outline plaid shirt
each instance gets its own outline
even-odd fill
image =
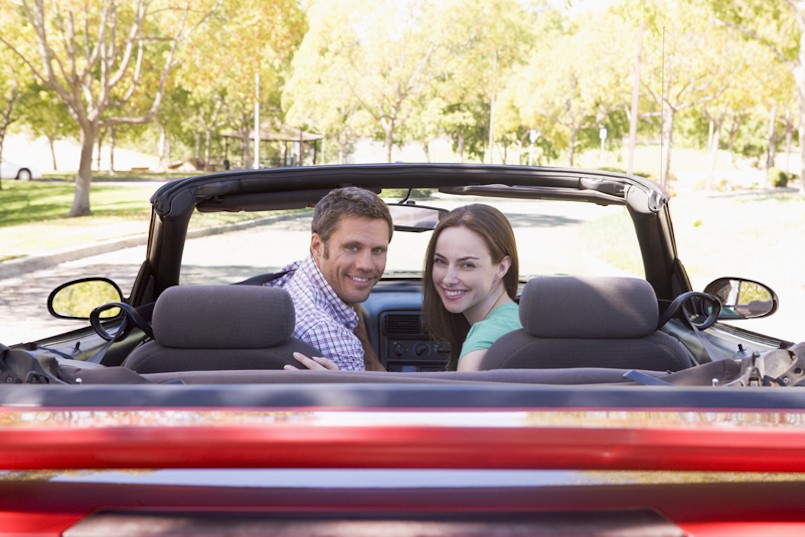
[[[266,283],[267,286],[281,287],[287,290],[291,296],[294,304],[296,316],[296,324],[293,336],[320,350],[323,356],[335,362],[341,370],[361,371],[365,369],[363,348],[360,341],[354,332],[358,324],[358,316],[354,309],[343,302],[325,279],[311,256],[295,262],[280,270],[287,273],[279,278]]]

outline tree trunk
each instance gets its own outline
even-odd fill
[[[707,190],[711,192],[714,188],[714,177],[717,160],[717,156],[720,139],[720,136],[722,125],[719,121],[715,123],[712,120],[710,123],[712,132],[710,144],[710,164],[707,185]]]
[[[729,157],[729,161],[732,169],[735,169],[737,167],[735,151],[735,140],[739,132],[740,128],[740,122],[733,116],[728,132],[727,149]]]
[[[800,61],[794,71],[794,75],[796,83],[799,108],[799,129],[798,127],[801,162],[800,175],[800,193],[805,195],[805,65],[803,65],[805,51],[805,47],[801,46],[799,51]]]
[[[767,134],[767,140],[766,158],[764,178],[764,188],[768,188],[769,174],[771,168],[775,167],[776,149],[776,140],[774,135],[776,119],[776,102],[774,102],[771,109]]]
[[[785,142],[786,140],[786,167],[785,169],[786,173],[791,173],[790,169],[791,163],[791,155],[793,138],[793,134],[792,130],[789,125],[786,129]]]
[[[116,134],[114,126],[110,131],[109,152],[109,171],[110,175],[115,175],[115,156]]]
[[[572,127],[570,133],[569,145],[568,150],[568,164],[571,169],[574,165],[575,149],[575,142],[577,134],[577,131],[575,127]]]
[[[96,167],[95,167],[98,172],[101,172],[101,163],[102,145],[104,137],[104,131],[100,130],[97,136],[97,148],[96,163]]]
[[[57,166],[57,162],[55,150],[55,141],[52,136],[48,136],[49,147],[51,152],[52,166],[55,173],[58,170]]]
[[[642,57],[642,44],[643,24],[641,23],[638,30],[637,43],[637,51],[633,71],[633,82],[631,107],[629,116],[630,126],[628,149],[627,174],[633,174],[634,170],[634,155],[636,144],[636,137],[639,112],[639,99],[640,77]]]
[[[663,147],[662,151],[663,163],[661,173],[661,186],[667,190],[670,180],[670,173],[671,165],[670,165],[673,141],[673,127],[675,116],[675,112],[670,106],[666,106],[663,115],[662,135]]]
[[[167,167],[166,156],[166,142],[167,138],[166,131],[164,126],[160,125],[160,134],[158,146],[159,160],[159,171],[162,172],[166,171]]]
[[[393,121],[389,121],[388,125],[384,125],[387,163],[392,163],[393,147],[393,135],[394,125]]]
[[[212,130],[209,128],[205,128],[205,143],[204,166],[204,170],[211,170],[211,144]]]
[[[251,169],[252,167],[251,147],[250,142],[248,129],[244,129],[242,136],[243,154],[242,152],[243,164],[244,169]]]
[[[80,140],[81,148],[78,173],[76,177],[76,184],[73,202],[67,217],[90,216],[90,203],[89,196],[92,177],[92,159],[96,133],[94,130],[95,126],[82,127]]]

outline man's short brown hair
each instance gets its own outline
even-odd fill
[[[341,218],[345,216],[351,216],[385,220],[389,228],[389,241],[393,232],[393,223],[386,203],[376,194],[368,190],[356,187],[342,187],[344,188],[333,189],[318,202],[314,210],[312,222],[312,232],[318,234],[322,241],[326,242],[335,230]]]

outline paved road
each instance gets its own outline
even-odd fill
[[[48,266],[45,261],[20,277],[10,270],[0,271],[0,342],[8,344],[33,340],[86,326],[86,322],[54,319],[47,312],[46,303],[49,293],[60,284],[80,277],[105,276],[117,282],[127,294],[146,252],[143,244]],[[310,217],[285,216],[265,225],[187,240],[183,261],[182,284],[195,284],[216,282],[232,283],[263,272],[273,271],[307,254],[310,234]],[[569,229],[591,217],[585,204],[556,203],[552,208],[542,207],[540,214],[533,214],[533,204],[509,199],[505,210],[518,234],[521,260],[521,274],[527,274],[528,265],[538,266],[542,273],[562,270],[552,266],[551,256],[545,256],[545,249],[554,252],[563,251],[563,238],[556,230],[564,228]],[[396,233],[389,252],[388,268],[419,272],[422,268],[422,257],[429,234]],[[594,264],[590,272],[612,272],[612,268],[592,259],[581,250],[574,253],[580,258],[574,263],[578,266]],[[569,254],[557,256],[561,267],[567,268]],[[457,203],[452,200],[440,200],[438,205],[450,208]],[[533,244],[541,244],[540,248],[528,247]]]
[[[54,319],[47,313],[46,302],[49,293],[60,284],[76,278],[103,275],[116,281],[127,294],[146,250],[140,245],[57,264],[29,272],[22,276],[0,277],[0,342],[8,344],[32,340],[86,326],[86,322]],[[234,282],[261,272],[272,271],[306,254],[309,242],[309,218],[285,217],[275,224],[191,239],[186,244],[182,283]],[[543,207],[539,215],[533,214],[532,204],[510,200],[506,210],[518,235],[518,247],[521,259],[521,274],[561,272],[586,266],[589,274],[620,273],[601,261],[588,256],[584,248],[570,243],[563,234],[556,234],[557,228],[570,230],[575,225],[593,217],[590,208],[584,204],[557,203],[552,209]],[[388,266],[415,271],[421,270],[426,234],[396,233],[391,246]],[[744,323],[743,327],[791,338],[788,331],[780,331],[768,322],[786,323],[777,315],[767,320],[751,321],[757,323],[766,322],[763,326]],[[540,269],[529,273],[528,266],[536,266]],[[440,201],[438,205],[449,205]]]

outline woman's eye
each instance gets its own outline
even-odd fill
[[[435,258],[434,260],[434,264],[437,265],[444,265],[445,263],[445,261],[443,259],[439,258]]]

